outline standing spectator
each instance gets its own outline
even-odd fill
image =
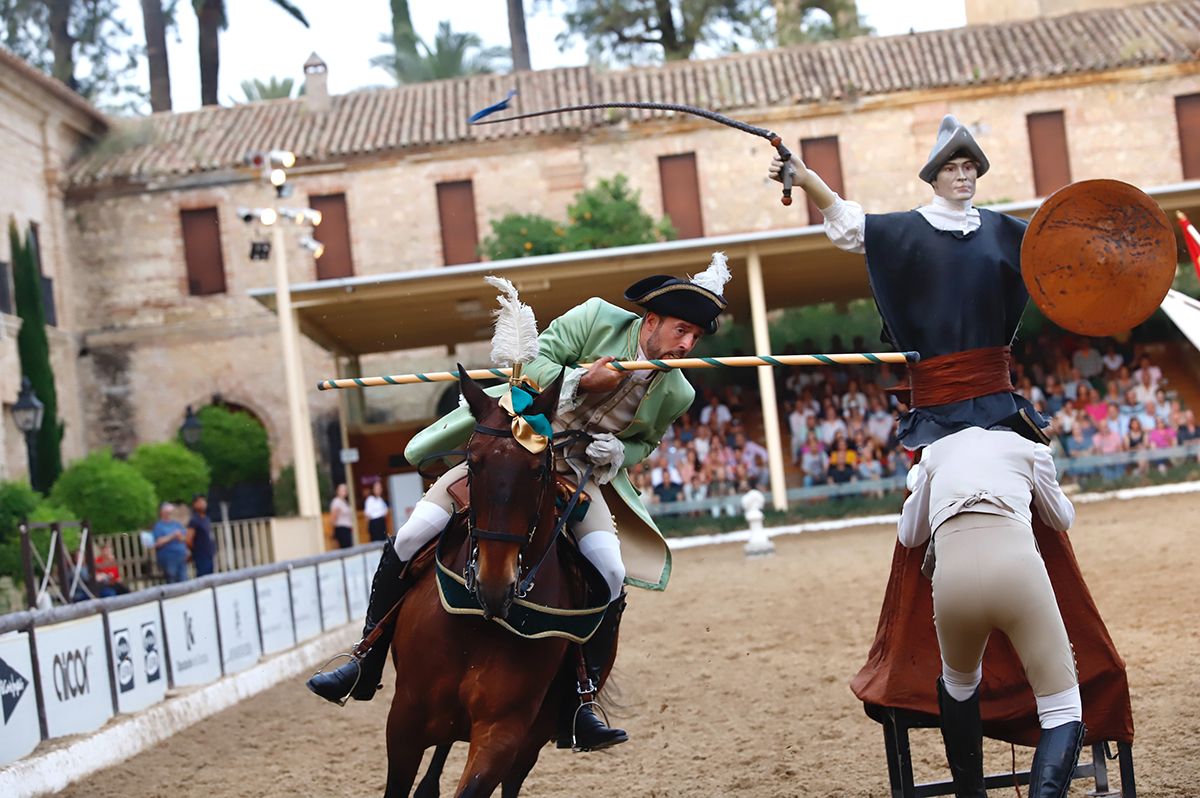
[[[383,497],[383,482],[381,478],[373,483],[370,495],[365,499],[364,512],[368,521],[368,533],[371,541],[384,541],[388,538],[387,517],[389,507],[387,502]]]
[[[339,547],[344,549],[353,546],[353,512],[348,500],[348,488],[345,483],[341,483],[336,486],[335,495],[331,501],[329,510],[333,529],[333,535]]]
[[[170,502],[162,502],[159,507],[159,518],[152,530],[157,561],[168,583],[184,582],[188,577],[187,563],[189,554],[184,526],[170,517],[175,508]]]
[[[827,478],[828,458],[822,445],[815,432],[810,432],[801,453],[801,466],[803,474],[803,482],[805,487],[811,487],[817,485],[824,484]]]
[[[1082,345],[1074,354],[1072,358],[1072,364],[1084,379],[1091,380],[1101,375],[1104,369],[1104,364],[1102,356],[1089,339],[1085,339]]]
[[[192,513],[187,526],[187,544],[190,549],[197,577],[208,575],[214,572],[216,545],[210,520],[207,516],[207,498],[202,494],[194,494],[192,501]]]
[[[701,411],[699,420],[701,425],[713,427],[714,429],[726,426],[732,421],[732,413],[726,405],[721,403],[719,396],[712,392],[708,403]]]

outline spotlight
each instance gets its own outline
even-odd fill
[[[251,243],[250,256],[250,260],[268,260],[270,256],[271,246],[270,242],[266,241],[256,241]]]
[[[301,246],[310,251],[315,259],[321,258],[325,250],[324,244],[310,237],[305,237],[300,240]]]
[[[277,187],[281,186],[286,182],[287,178],[285,171],[280,168],[275,168],[270,171],[269,177],[271,184]]]
[[[307,220],[315,227],[320,225],[323,219],[323,215],[321,211],[309,208],[310,209],[305,209],[305,215]]]
[[[261,151],[248,151],[243,158],[243,162],[250,167],[260,169],[264,168],[267,162],[267,154]]]
[[[255,209],[243,207],[239,207],[236,212],[239,218],[246,223],[258,222],[264,225],[269,226],[277,222],[278,214],[273,208],[263,208]]]
[[[296,162],[296,157],[293,152],[285,150],[271,150],[268,156],[272,166],[281,167],[285,169],[292,168]]]
[[[275,209],[267,207],[259,210],[258,213],[260,222],[264,225],[267,226],[273,225],[278,219],[278,214]]]

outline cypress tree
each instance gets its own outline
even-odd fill
[[[10,219],[9,231],[13,265],[13,276],[16,310],[23,323],[17,339],[22,374],[29,378],[35,393],[44,406],[44,419],[36,438],[37,473],[29,475],[32,486],[43,493],[48,492],[62,470],[61,449],[63,426],[58,418],[56,392],[45,326],[45,310],[43,304],[40,275],[35,256],[32,235],[27,231],[23,247],[15,219]]]

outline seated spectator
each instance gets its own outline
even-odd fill
[[[1072,365],[1080,374],[1082,378],[1090,380],[1102,374],[1104,367],[1103,359],[1100,353],[1093,345],[1090,339],[1085,339],[1081,347],[1075,351],[1072,357]]]
[[[838,437],[834,448],[829,454],[828,480],[829,484],[843,484],[857,480],[857,453],[851,450],[848,445],[848,441],[843,437]]]
[[[1063,388],[1065,397],[1070,400],[1077,400],[1080,385],[1086,385],[1087,383],[1082,377],[1078,368],[1071,368],[1067,376],[1063,383]]]
[[[887,409],[882,398],[878,398],[871,400],[870,411],[867,421],[867,431],[871,438],[881,445],[886,444],[892,435],[897,425],[896,416]]]
[[[1130,420],[1128,431],[1125,437],[1125,446],[1126,450],[1138,450],[1146,448],[1148,445],[1145,429],[1140,417],[1135,417]]]
[[[697,428],[695,437],[691,442],[692,450],[695,452],[698,463],[702,464],[707,460],[712,442],[712,431],[710,427],[703,425]]]
[[[1115,343],[1109,342],[1102,360],[1106,379],[1117,379],[1120,370],[1124,365],[1124,357],[1118,352]]]
[[[1154,378],[1154,369],[1148,366],[1137,370],[1135,379],[1134,396],[1137,402],[1144,405],[1149,402],[1153,402],[1159,387],[1159,380]]]
[[[1153,386],[1153,390],[1157,390],[1162,379],[1162,372],[1160,368],[1152,364],[1149,357],[1143,354],[1138,360],[1139,366],[1132,375],[1136,385],[1141,385],[1148,384]]]
[[[843,420],[838,416],[836,408],[831,401],[824,408],[823,416],[817,426],[817,435],[823,445],[827,447],[832,447],[835,437],[839,434],[846,435],[846,426]]]
[[[861,480],[866,481],[874,481],[882,479],[883,475],[883,467],[877,455],[876,447],[872,444],[868,444],[860,453],[860,460],[858,466],[858,475]]]
[[[1084,410],[1096,425],[1102,420],[1106,418],[1108,411],[1107,403],[1103,400],[1098,391],[1094,388],[1088,388],[1080,387],[1080,396],[1083,397],[1086,393],[1086,400],[1080,400],[1084,402]]]
[[[1152,430],[1157,424],[1159,416],[1157,403],[1152,399],[1144,403],[1142,411],[1136,416],[1141,425],[1142,429],[1146,431]]]
[[[1107,412],[1105,419],[1109,427],[1123,437],[1127,432],[1128,418],[1122,416],[1120,412],[1120,406],[1115,402],[1109,402],[1107,406]]]
[[[159,506],[159,519],[152,529],[157,561],[168,583],[182,582],[188,579],[188,558],[190,553],[186,543],[186,531],[182,524],[170,518],[175,507],[169,502],[162,502]]]
[[[1136,384],[1128,366],[1121,366],[1115,378],[1121,396],[1125,396],[1126,392],[1134,388]]]
[[[685,413],[671,428],[674,432],[676,440],[682,444],[686,444],[692,441],[696,436],[696,431],[693,426],[691,416]]]
[[[118,567],[111,544],[106,543],[101,546],[100,551],[95,558],[97,596],[102,598],[125,594],[130,592],[128,587],[122,583]]]
[[[710,426],[715,428],[728,425],[732,420],[732,414],[728,406],[722,403],[719,397],[715,393],[710,395],[708,404],[701,411],[699,421],[701,425]]]
[[[815,485],[824,484],[827,478],[828,460],[824,447],[818,438],[815,432],[810,432],[801,453],[801,468],[803,475],[803,483],[805,487],[811,487]]]
[[[684,483],[684,501],[700,501],[708,498],[708,490],[709,486],[707,472],[703,471],[698,471],[692,475],[691,479]]]
[[[799,464],[801,450],[808,435],[809,430],[815,428],[815,417],[807,411],[802,400],[797,399],[793,404],[792,412],[787,416],[790,435],[790,441],[791,461],[793,465]]]
[[[1073,428],[1071,433],[1065,444],[1065,448],[1069,457],[1073,458],[1086,456],[1094,453],[1092,448],[1091,441],[1084,435],[1084,427],[1080,424],[1076,424]]]
[[[1176,432],[1176,436],[1177,442],[1181,445],[1188,444],[1200,440],[1200,427],[1196,427],[1194,411],[1189,409],[1182,412],[1182,422]]]
[[[660,502],[666,503],[678,500],[683,488],[683,481],[678,469],[670,465],[668,458],[661,453],[655,460],[654,466],[651,470],[650,478],[652,487]]]
[[[1050,415],[1057,414],[1064,404],[1066,399],[1063,393],[1062,386],[1058,379],[1053,375],[1048,375],[1046,381],[1045,400],[1047,411]]]
[[[1124,448],[1124,439],[1117,429],[1110,427],[1107,419],[1101,419],[1097,424],[1097,431],[1093,438],[1094,454],[1109,455],[1120,453]],[[1118,479],[1124,475],[1125,467],[1120,464],[1112,464],[1101,467],[1101,472],[1104,478],[1110,480]]]
[[[1169,421],[1171,412],[1171,402],[1167,399],[1165,391],[1160,387],[1155,396],[1156,417],[1162,419]]]
[[[867,408],[867,396],[860,390],[858,381],[854,379],[849,379],[846,392],[842,395],[840,404],[843,414],[849,415],[852,409],[857,408],[861,414],[865,415]]]
[[[1170,448],[1176,446],[1176,430],[1169,425],[1166,419],[1159,417],[1155,427],[1148,433],[1147,437],[1151,448],[1160,449]]]
[[[735,437],[735,450],[741,449],[740,461],[746,465],[750,477],[757,480],[761,479],[768,466],[769,456],[766,448],[757,442],[748,440],[744,434],[739,432]]]

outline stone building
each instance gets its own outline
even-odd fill
[[[307,96],[116,122],[100,144],[72,163],[63,180],[63,247],[69,254],[70,294],[62,297],[79,350],[73,384],[78,396],[67,426],[86,438],[70,452],[106,444],[121,450],[174,433],[188,405],[202,405],[213,393],[256,414],[269,432],[276,469],[292,460],[270,267],[247,256],[262,230],[239,219],[238,208],[269,204],[274,194],[242,161],[247,150],[289,149],[297,154],[288,204],[322,209],[325,256],[315,261],[288,242],[290,274],[304,341],[305,385],[335,374],[433,370],[486,360],[488,292],[479,290],[476,243],[509,211],[562,217],[576,191],[619,173],[627,175],[651,213],[669,215],[684,239],[628,253],[509,262],[486,268],[514,276],[543,321],[595,291],[611,291],[637,269],[697,270],[711,248],[726,247],[747,266],[746,246],[762,247],[766,308],[867,295],[860,264],[833,251],[814,227],[820,213],[800,202],[785,209],[764,173],[773,151],[762,141],[691,117],[647,111],[586,111],[485,127],[467,127],[466,116],[518,88],[518,110],[621,100],[650,100],[701,105],[777,132],[842,194],[878,211],[916,206],[930,194],[916,176],[945,112],[971,124],[994,167],[980,183],[979,202],[1023,205],[1071,181],[1108,176],[1166,192],[1172,207],[1200,208],[1200,0],[1176,0],[936,32],[834,42],[618,72],[576,67],[327,95],[324,64],[309,60]],[[398,453],[406,433],[435,415],[445,388],[377,389],[345,409],[355,429]],[[336,397],[313,392],[307,397],[326,459],[336,447]],[[731,286],[735,315],[753,314],[754,287]]]

